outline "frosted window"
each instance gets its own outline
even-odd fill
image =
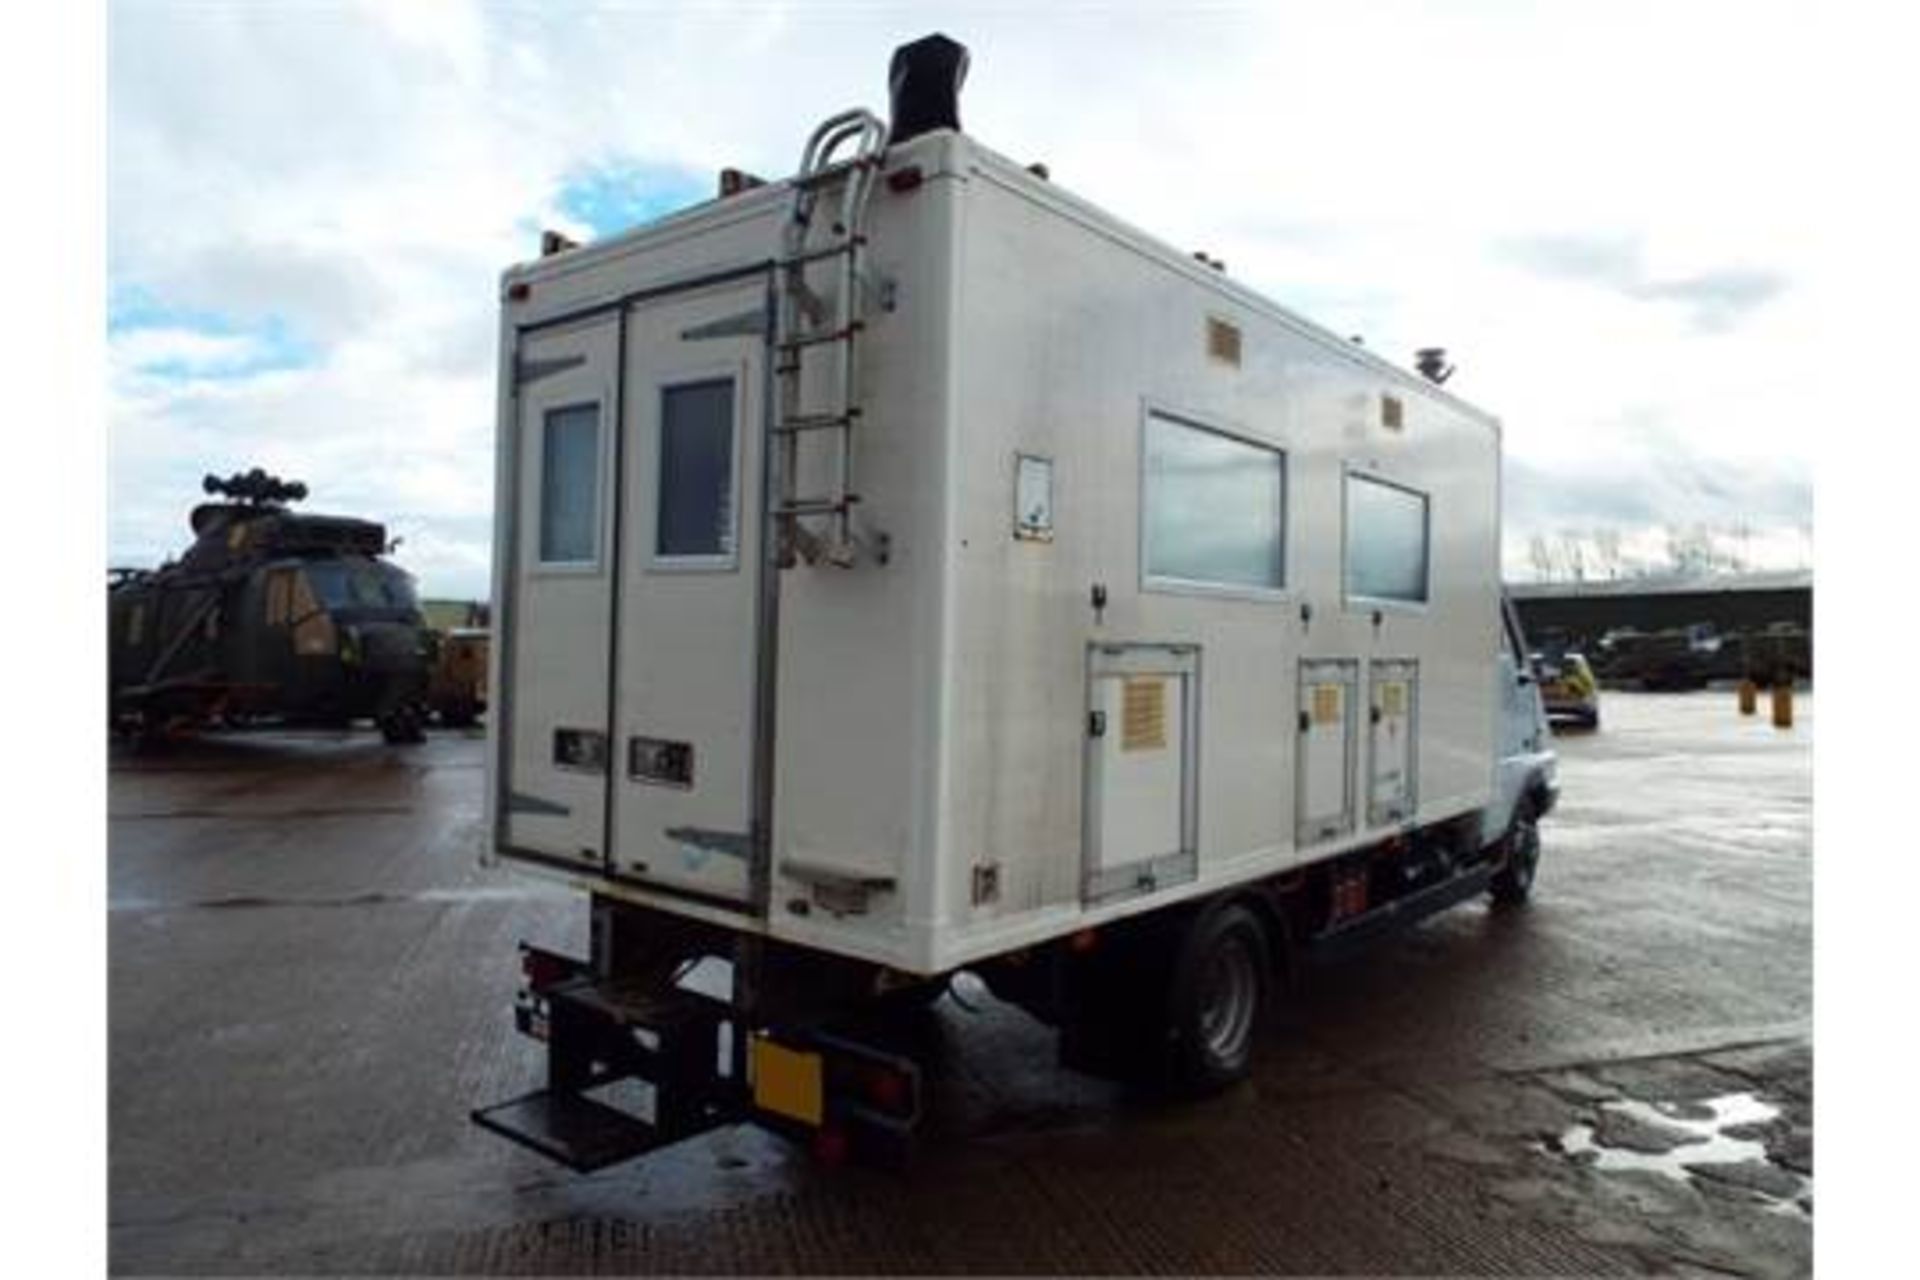
[[[663,392],[660,427],[659,493],[656,554],[662,557],[728,557],[734,552],[734,389],[732,381],[723,379],[668,387]]]
[[[1348,597],[1384,601],[1425,602],[1429,596],[1428,551],[1428,499],[1424,494],[1363,476],[1349,474],[1346,491],[1346,588]]]
[[[1284,586],[1285,457],[1281,452],[1156,414],[1148,418],[1145,446],[1146,573],[1149,579],[1276,591]]]
[[[599,445],[597,403],[551,410],[545,417],[542,460],[540,522],[540,561],[548,563],[583,563],[595,561],[597,518]]]

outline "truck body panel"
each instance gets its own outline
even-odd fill
[[[885,169],[915,181],[877,187],[869,207],[854,449],[857,525],[886,558],[775,570],[770,611],[760,608],[776,266],[789,188],[773,183],[508,272],[504,280],[493,771],[489,791],[498,855],[610,897],[915,974],[933,974],[1474,813],[1495,828],[1500,678],[1498,423],[1452,396],[1316,327],[960,135],[942,129],[890,150]],[[1424,542],[1414,602],[1352,593],[1351,504],[1378,505]],[[1210,549],[1190,517],[1213,469],[1243,460],[1276,482],[1238,502],[1281,529],[1277,562],[1261,561],[1258,536]],[[801,492],[833,463],[824,446],[799,451]],[[592,492],[590,531],[548,509]],[[1222,581],[1199,581],[1175,561],[1220,556]],[[580,409],[594,406],[590,469],[580,461]],[[760,768],[772,770],[765,831],[753,803]],[[542,554],[542,539],[591,548],[580,560]],[[773,680],[756,674],[771,644]]]

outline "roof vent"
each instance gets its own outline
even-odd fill
[[[958,97],[968,71],[969,55],[965,46],[937,32],[897,48],[892,56],[889,73],[891,100],[891,121],[888,145],[896,145],[937,129],[959,130]]]
[[[1416,368],[1421,375],[1437,385],[1446,383],[1455,371],[1455,367],[1447,362],[1445,348],[1423,348],[1416,351]]]

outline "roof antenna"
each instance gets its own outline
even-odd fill
[[[1437,385],[1446,383],[1455,372],[1455,366],[1447,362],[1445,348],[1437,347],[1417,349],[1416,356],[1416,367],[1419,373]]]

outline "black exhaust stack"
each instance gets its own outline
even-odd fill
[[[896,145],[936,129],[959,129],[958,96],[968,71],[969,55],[965,46],[937,32],[897,48],[892,56],[889,74],[891,102],[889,145]]]

